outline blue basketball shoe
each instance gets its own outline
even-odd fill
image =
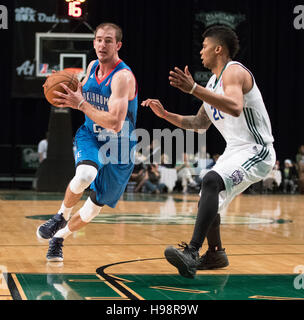
[[[64,238],[57,238],[53,237],[49,242],[49,248],[46,256],[47,260],[48,261],[55,262],[59,262],[63,261],[63,254],[62,250]]]
[[[57,231],[65,227],[67,223],[62,214],[57,213],[57,214],[53,216],[53,217],[43,224],[38,227],[37,230],[36,234],[39,239],[43,239],[45,240],[50,239],[55,235]]]

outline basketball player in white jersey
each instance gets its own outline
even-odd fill
[[[247,189],[250,185],[263,179],[273,168],[276,159],[270,121],[260,92],[250,71],[241,64],[233,60],[239,49],[239,43],[236,33],[229,28],[222,26],[214,26],[204,32],[203,37],[203,47],[200,53],[203,65],[212,71],[213,75],[205,88],[194,81],[186,65],[183,71],[177,68],[170,72],[169,80],[171,85],[186,93],[192,94],[203,102],[196,116],[184,116],[173,113],[167,112],[159,101],[155,99],[148,99],[142,102],[142,106],[149,106],[158,116],[183,129],[208,129],[211,124],[215,125],[226,141],[226,149],[213,168],[203,178],[196,222],[192,238],[189,244],[182,243],[178,249],[171,246],[166,248],[165,256],[169,263],[176,267],[183,277],[194,278],[197,269],[208,269],[224,267],[229,264],[226,253],[221,244],[220,233],[220,213],[227,207],[234,197]],[[199,259],[199,251],[206,237],[208,241],[208,251]]]

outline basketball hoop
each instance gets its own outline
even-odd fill
[[[78,80],[81,81],[81,79],[85,76],[84,71],[82,68],[64,68],[64,71],[66,71],[77,75]]]

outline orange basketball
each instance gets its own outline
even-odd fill
[[[76,91],[78,86],[79,80],[78,82],[77,74],[69,72],[63,70],[49,75],[44,85],[44,94],[48,102],[56,107],[56,103],[52,100],[55,98],[61,98],[54,94],[54,91],[58,91],[64,93],[66,93],[64,89],[62,88],[60,84],[63,83],[67,86],[73,91]]]

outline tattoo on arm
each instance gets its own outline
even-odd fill
[[[208,116],[205,110],[204,105],[202,105],[197,114],[198,115],[192,116],[184,116],[182,120],[182,128],[185,129],[208,129],[211,124],[211,121]]]

